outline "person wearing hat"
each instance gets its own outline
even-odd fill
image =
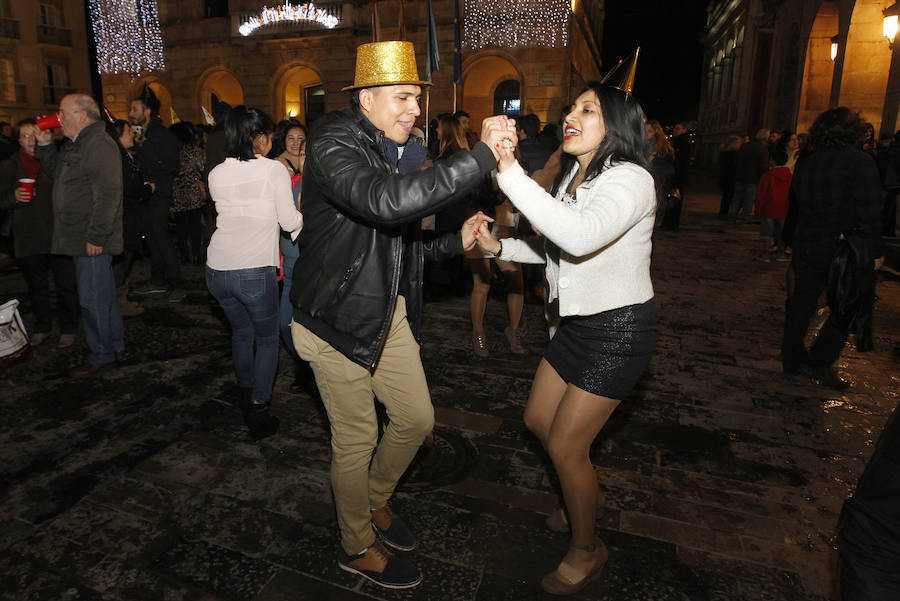
[[[562,320],[538,366],[524,413],[524,423],[545,447],[559,479],[564,504],[545,521],[550,530],[571,533],[570,549],[556,569],[546,574],[540,583],[545,592],[558,595],[573,595],[602,576],[609,552],[595,532],[598,507],[603,506],[596,473],[590,461],[590,447],[615,409],[626,400],[650,361],[656,342],[656,313],[650,266],[657,193],[645,154],[643,109],[631,95],[636,52],[625,70],[610,72],[604,83],[592,82],[575,98],[574,109],[565,116],[562,166],[549,193],[530,178],[511,152],[501,147],[497,179],[500,190],[544,237],[541,244],[510,238],[496,240],[483,224],[477,239],[479,246],[504,261],[544,263],[550,303],[556,300]]]
[[[467,220],[460,231],[425,240],[419,221],[469,194],[496,166],[499,146],[516,143],[515,129],[495,117],[484,120],[481,143],[423,171],[424,147],[409,135],[420,112],[419,95],[428,82],[419,80],[412,42],[364,43],[357,51],[355,82],[344,89],[351,92],[350,104],[318,120],[308,139],[303,196],[305,227],[299,238],[299,253],[290,296],[293,306],[292,335],[297,353],[311,365],[332,427],[332,483],[341,538],[338,553],[339,567],[388,588],[409,588],[421,583],[421,571],[410,562],[387,549],[410,550],[417,544],[414,535],[388,503],[397,483],[433,426],[434,416],[417,340],[420,329],[423,260],[449,258],[475,246],[474,232],[487,217],[478,214]],[[379,443],[373,393],[384,405],[390,421]]]

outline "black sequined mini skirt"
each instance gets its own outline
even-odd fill
[[[589,393],[624,401],[648,365],[654,350],[656,341],[656,311],[654,298],[644,303],[627,306],[587,316],[564,317],[544,356],[564,380]]]

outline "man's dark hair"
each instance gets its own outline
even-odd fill
[[[470,114],[465,111],[460,109],[453,113],[453,116],[457,118],[458,119],[461,117],[471,118]]]
[[[865,134],[865,126],[859,115],[847,107],[841,106],[823,112],[818,116],[809,130],[811,144],[815,149],[830,148],[845,146],[858,146],[863,142]]]
[[[645,155],[644,128],[645,116],[643,110],[635,99],[621,90],[598,82],[591,82],[579,95],[591,90],[597,95],[606,129],[606,135],[600,143],[593,158],[587,167],[584,180],[588,181],[599,175],[608,159],[613,163],[627,162],[649,169]],[[564,152],[559,173],[554,182],[553,191],[555,195],[563,181],[568,177],[576,161],[573,155]]]
[[[0,121],[0,129],[1,129],[4,127],[12,125],[8,122],[4,121]]]
[[[540,133],[540,120],[538,116],[534,114],[527,114],[520,117],[516,120],[516,128],[524,132],[527,139],[533,139],[538,137]]]
[[[261,134],[271,134],[274,130],[274,124],[267,114],[256,108],[241,105],[234,108],[225,119],[224,129],[226,138],[225,149],[225,157],[230,158],[236,158],[243,161],[251,160],[255,158],[253,147],[254,140]]]
[[[160,102],[150,86],[145,84],[141,92],[133,101],[140,101],[144,107],[150,110],[152,116],[159,116]]]

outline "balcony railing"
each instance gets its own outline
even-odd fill
[[[46,104],[53,105],[58,104],[62,97],[75,92],[72,88],[56,86],[44,86],[44,103]]]
[[[39,43],[43,43],[66,46],[72,46],[72,42],[71,29],[41,25],[37,25],[37,39]]]
[[[0,37],[18,39],[20,38],[19,21],[5,18],[0,18]]]
[[[26,103],[26,86],[22,83],[0,83],[0,101],[8,103]]]

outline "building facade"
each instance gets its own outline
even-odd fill
[[[817,115],[829,108],[843,105],[860,112],[864,120],[873,124],[876,132],[893,133],[900,127],[897,110],[900,103],[900,50],[883,35],[883,11],[893,4],[893,0],[714,0],[708,7],[704,81],[701,89],[699,161],[708,165],[714,164],[718,145],[731,135],[751,135],[760,128],[798,132],[807,131]]]
[[[0,121],[15,122],[23,118],[55,112],[62,96],[76,90],[90,92],[90,73],[85,22],[85,6],[82,0],[0,0]]]
[[[133,76],[123,73],[102,75],[104,104],[115,117],[125,116],[129,104],[146,82],[161,98],[161,116],[167,124],[173,112],[181,119],[202,122],[202,107],[210,111],[215,100],[264,108],[276,120],[292,115],[308,124],[324,113],[347,104],[348,96],[340,90],[353,82],[356,46],[373,40],[373,3],[361,1],[314,5],[322,10],[319,21],[283,19],[272,23],[274,13],[263,13],[267,0],[158,0],[157,4],[166,62],[165,70]],[[430,117],[455,109],[467,110],[475,123],[501,110],[536,113],[542,120],[555,122],[574,91],[600,74],[600,39],[603,16],[603,0],[534,0],[528,4],[533,15],[514,12],[524,3],[507,0],[459,0],[462,41],[461,65],[462,83],[454,86],[454,0],[433,0],[440,60],[427,101]],[[401,24],[405,22],[405,38],[415,45],[420,76],[426,77],[427,33],[426,1],[382,0],[376,3],[379,40],[404,39]],[[466,27],[476,27],[481,36],[466,35]]]

